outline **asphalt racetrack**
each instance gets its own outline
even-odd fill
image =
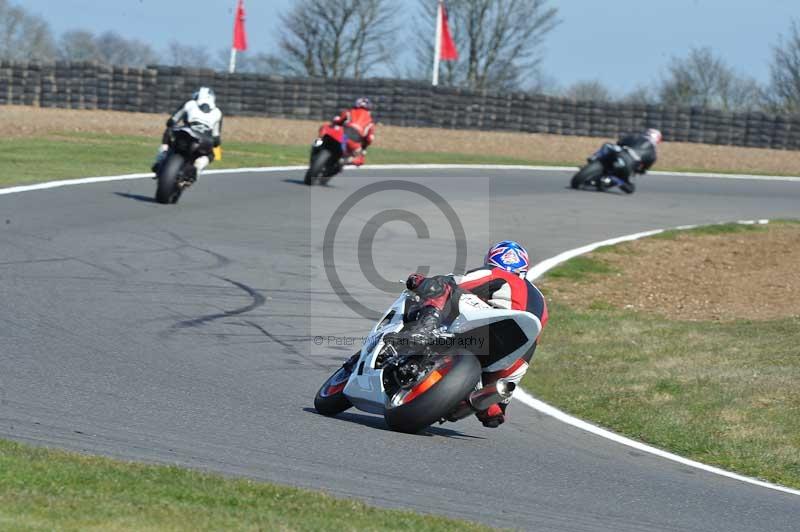
[[[352,410],[334,419],[313,412],[313,397],[321,382],[349,355],[372,324],[357,308],[382,309],[391,304],[395,282],[424,264],[437,273],[446,273],[459,264],[458,249],[466,254],[466,268],[478,265],[489,241],[514,237],[527,245],[535,262],[587,243],[649,229],[741,219],[796,217],[800,211],[800,183],[659,176],[644,176],[635,195],[568,190],[568,172],[503,170],[396,170],[364,168],[335,178],[330,187],[307,188],[299,171],[202,176],[176,207],[151,203],[155,185],[149,178],[0,195],[0,437],[130,459],[170,463],[317,489],[387,507],[401,507],[522,529],[570,531],[797,531],[800,520],[800,497],[742,483],[648,455],[567,426],[514,401],[507,424],[497,430],[485,429],[473,418],[436,427],[419,436],[387,432],[382,418]],[[345,213],[339,226],[329,224],[337,209],[370,183],[389,183]],[[327,251],[335,260],[338,277],[350,296],[335,293],[321,259]],[[461,221],[463,239],[457,244],[448,222]],[[416,190],[401,189],[403,180],[414,182]]]

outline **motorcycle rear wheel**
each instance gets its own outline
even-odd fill
[[[162,165],[158,177],[157,188],[155,197],[158,203],[164,204],[177,203],[181,192],[177,182],[178,176],[184,164],[184,158],[179,154],[173,152]]]
[[[592,161],[577,172],[572,178],[570,184],[573,189],[579,189],[593,179],[601,177],[604,171],[603,164],[599,161]]]
[[[320,182],[320,178],[324,176],[329,161],[332,155],[328,149],[321,149],[312,157],[309,168],[304,179],[305,184],[311,186]]]
[[[476,356],[465,354],[442,355],[450,359],[445,373],[443,369],[437,371],[443,376],[436,379],[432,372],[423,376],[411,390],[425,389],[410,400],[398,405],[393,404],[395,397],[391,397],[384,413],[385,420],[390,429],[400,432],[417,433],[449,415],[457,406],[473,390],[481,375],[481,366]],[[427,384],[434,379],[433,384]]]

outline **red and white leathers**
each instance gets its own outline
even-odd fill
[[[440,276],[425,278],[416,274],[409,278],[407,286],[414,287],[421,300],[419,304],[420,310],[416,311],[417,319],[430,322],[425,327],[430,327],[434,317],[438,323],[445,319],[452,319],[457,312],[457,306],[451,297],[459,291],[469,291],[491,306],[497,308],[528,311],[538,318],[543,330],[548,320],[548,312],[545,300],[542,294],[531,282],[517,274],[492,266],[487,266],[469,272],[462,276]],[[518,384],[526,372],[537,345],[541,330],[539,335],[530,350],[521,357],[511,355],[499,358],[490,354],[486,357],[480,357],[482,368],[482,382],[484,386],[502,379]],[[504,421],[505,410],[510,399],[477,414],[478,418],[487,426],[496,427]]]
[[[347,136],[347,150],[351,155],[350,163],[360,167],[365,161],[366,148],[374,142],[375,134],[375,125],[370,111],[364,108],[355,107],[348,110],[344,110],[338,115],[332,119],[332,123],[336,125],[340,125],[345,128]]]

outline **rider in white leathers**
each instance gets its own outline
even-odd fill
[[[164,160],[169,147],[170,131],[177,124],[182,122],[199,134],[202,140],[198,151],[201,155],[194,161],[194,175],[187,176],[190,180],[194,180],[198,174],[210,164],[214,159],[213,149],[221,145],[221,133],[223,116],[221,111],[216,105],[216,98],[213,90],[207,87],[202,87],[193,95],[193,99],[187,101],[173,113],[167,121],[158,155],[152,169],[153,173],[158,173],[159,166]]]

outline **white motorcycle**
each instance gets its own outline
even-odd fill
[[[409,309],[417,300],[416,294],[405,290],[373,328],[360,350],[323,383],[314,400],[316,411],[327,416],[337,415],[353,406],[364,411],[383,415],[388,427],[399,432],[416,433],[437,422],[457,421],[509,398],[516,384],[501,379],[485,387],[481,386],[481,358],[492,354],[492,360],[516,360],[531,350],[542,326],[538,318],[529,312],[493,308],[472,293],[462,294],[459,300],[459,315],[448,325],[435,332],[435,340],[431,345],[420,347],[403,345],[397,346],[383,341],[386,334],[399,332],[405,326]]]

